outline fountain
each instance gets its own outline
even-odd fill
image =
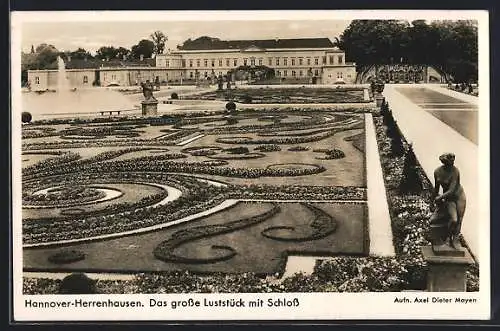
[[[31,92],[22,94],[22,110],[30,112],[33,116],[33,120],[42,119],[68,117],[91,117],[114,112],[137,109],[133,101],[126,96],[117,91],[102,87],[72,87],[64,61],[61,57],[57,57],[58,69],[56,73],[49,71],[49,75],[56,74],[57,81],[55,86],[51,86],[50,90],[55,90],[55,93],[43,93]],[[94,74],[93,70],[89,70],[89,74]]]
[[[64,61],[59,55],[57,59],[58,63],[58,67],[57,84],[57,92],[61,93],[61,92],[65,91],[69,91],[70,83],[66,75],[66,70]]]

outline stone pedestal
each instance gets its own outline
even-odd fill
[[[422,246],[422,252],[423,256],[428,265],[429,269],[427,277],[427,292],[466,292],[466,272],[467,266],[474,263],[474,260],[468,251],[462,247],[455,249],[445,245],[433,247],[431,246]]]
[[[368,88],[365,88],[363,91],[363,100],[367,102],[369,102],[370,101],[370,97]]]
[[[141,102],[142,108],[142,115],[144,116],[148,116],[157,115],[158,109],[158,101],[156,100],[145,100]]]
[[[381,107],[384,99],[385,99],[382,95],[378,94],[375,97],[376,102],[376,106],[379,107]]]

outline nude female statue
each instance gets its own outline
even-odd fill
[[[459,171],[454,165],[455,155],[451,153],[446,153],[438,157],[443,165],[434,170],[434,178],[435,182],[434,189],[432,196],[431,209],[434,213],[431,217],[431,224],[437,223],[439,219],[443,217],[443,211],[449,219],[448,238],[452,247],[459,247],[458,241],[461,228],[462,222],[466,207],[466,198],[464,190],[460,183],[460,175]],[[443,187],[443,193],[439,195],[440,187]]]

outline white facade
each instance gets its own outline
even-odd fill
[[[354,83],[356,77],[354,64],[345,62],[345,53],[335,48],[308,48],[278,49],[264,49],[253,46],[242,50],[238,49],[208,50],[179,50],[156,56],[156,67],[181,71],[186,79],[194,79],[197,71],[200,78],[209,77],[213,74],[218,75],[224,75],[229,71],[240,66],[265,66],[275,69],[276,76],[288,79],[298,79],[310,77],[318,77],[322,83]],[[342,78],[337,80],[337,75]]]

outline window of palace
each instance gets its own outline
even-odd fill
[[[280,71],[276,71],[276,76],[279,76],[277,77],[281,76],[281,72]]]
[[[226,59],[226,66],[229,67],[230,65],[230,59]]]
[[[299,65],[303,65],[303,59],[301,58],[299,58]]]
[[[287,70],[284,70],[283,75],[286,76],[287,76]]]
[[[181,59],[181,63],[182,67],[186,67],[186,61],[184,58],[182,61]]]
[[[309,58],[307,58],[307,65],[310,65],[311,63],[311,59]]]
[[[323,56],[322,59],[322,64],[326,64],[327,63],[326,60],[326,56]]]
[[[243,65],[246,66],[248,61],[247,57],[246,59],[245,57],[243,60]]]
[[[255,58],[251,58],[250,61],[251,66],[255,66]]]
[[[208,67],[208,60],[206,59],[204,59],[204,66],[207,67]]]
[[[215,61],[213,58],[211,61],[211,66],[214,67],[215,65]]]
[[[303,76],[303,72],[301,69],[299,72],[299,76]]]
[[[317,69],[316,68],[314,72],[315,76],[318,76],[319,74],[319,70]]]
[[[190,72],[189,76],[192,80],[193,76],[193,72]]]
[[[114,80],[112,81],[116,80],[116,76],[114,73],[111,77],[111,80]]]
[[[270,57],[269,56],[268,61],[269,66],[273,65],[272,64],[272,58]]]
[[[276,60],[276,64],[277,66],[280,65],[279,61],[279,57],[277,57]]]
[[[234,61],[234,66],[238,66],[237,65],[238,60],[237,59],[233,59]]]
[[[293,69],[292,71],[292,76],[295,77],[296,75],[296,73]]]
[[[334,64],[334,56],[330,55],[329,58],[329,64]]]
[[[208,77],[208,73],[206,70],[204,73],[204,77]]]
[[[36,76],[35,79],[35,84],[40,84],[40,81],[38,76]]]
[[[288,64],[288,58],[285,57],[283,60],[283,63],[286,67]]]
[[[343,63],[343,56],[341,55],[339,56],[338,57],[338,63],[341,64]]]
[[[337,72],[337,78],[341,79],[342,77],[343,79],[343,72]]]
[[[259,58],[258,62],[260,67],[261,66],[263,65],[263,59],[261,58]]]
[[[292,58],[291,61],[291,65],[294,66],[295,64],[295,58]]]
[[[170,61],[168,60],[166,60],[166,67],[169,67],[170,63]]]
[[[193,60],[189,60],[189,66],[192,67],[193,67]]]
[[[223,64],[223,60],[221,59],[219,59],[218,64],[219,62],[219,66],[220,68]]]
[[[200,67],[200,60],[197,60],[197,67]]]
[[[88,83],[88,76],[84,75],[83,77],[83,81],[84,85],[86,83]]]
[[[317,65],[319,65],[319,58],[315,58],[314,60],[314,64]]]

